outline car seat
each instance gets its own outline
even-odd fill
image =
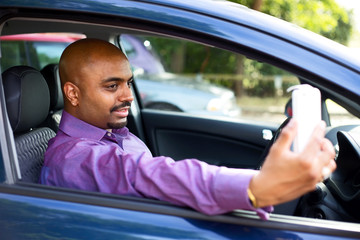
[[[45,79],[47,83],[49,89],[50,97],[50,105],[49,114],[44,124],[52,129],[56,132],[58,131],[59,126],[64,106],[63,95],[61,88],[61,84],[60,80],[58,64],[47,64],[41,71],[41,72]]]
[[[41,123],[45,120],[48,114],[50,101],[49,92],[46,82],[41,73],[32,67],[24,66],[16,66],[8,69],[2,74],[3,85],[6,101],[6,106],[10,123],[13,131],[21,175],[21,181],[37,183],[44,160],[44,154],[47,148],[47,144],[50,139],[55,136],[55,132],[51,129],[47,127],[39,127]]]

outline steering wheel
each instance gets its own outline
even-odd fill
[[[268,154],[271,147],[278,138],[282,130],[288,123],[291,119],[291,117],[288,117],[279,127],[275,132],[275,133],[267,145],[260,158],[260,163],[257,169],[261,169],[261,167],[265,160]]]

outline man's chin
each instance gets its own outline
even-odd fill
[[[127,124],[127,120],[125,120],[125,121],[113,123],[107,123],[108,128],[115,129],[119,129],[125,127]]]

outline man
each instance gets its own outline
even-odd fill
[[[322,173],[324,169],[331,173],[336,167],[334,160],[335,153],[331,143],[324,138],[325,126],[323,122],[316,128],[305,151],[299,154],[290,151],[290,147],[296,133],[296,121],[290,121],[272,147],[260,171],[235,169],[213,166],[194,159],[189,159],[177,162],[167,157],[153,157],[143,142],[130,133],[126,127],[128,113],[133,97],[130,88],[133,78],[128,60],[118,48],[107,42],[94,39],[84,39],[71,44],[62,54],[59,65],[59,70],[64,96],[64,111],[57,136],[49,142],[41,175],[41,183],[51,185],[108,193],[154,198],[171,202],[175,204],[188,206],[206,214],[218,214],[237,209],[247,209],[255,211],[265,220],[274,205],[294,199],[315,188],[316,183],[323,180]]]

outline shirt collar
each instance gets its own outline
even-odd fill
[[[104,129],[99,128],[83,121],[75,117],[68,113],[64,110],[62,114],[62,117],[59,125],[59,129],[69,136],[79,138],[88,138],[96,140],[101,140],[105,135],[108,131]],[[113,129],[112,133],[122,134],[120,135],[126,136],[129,132],[127,128],[125,126],[124,128],[118,129]]]

